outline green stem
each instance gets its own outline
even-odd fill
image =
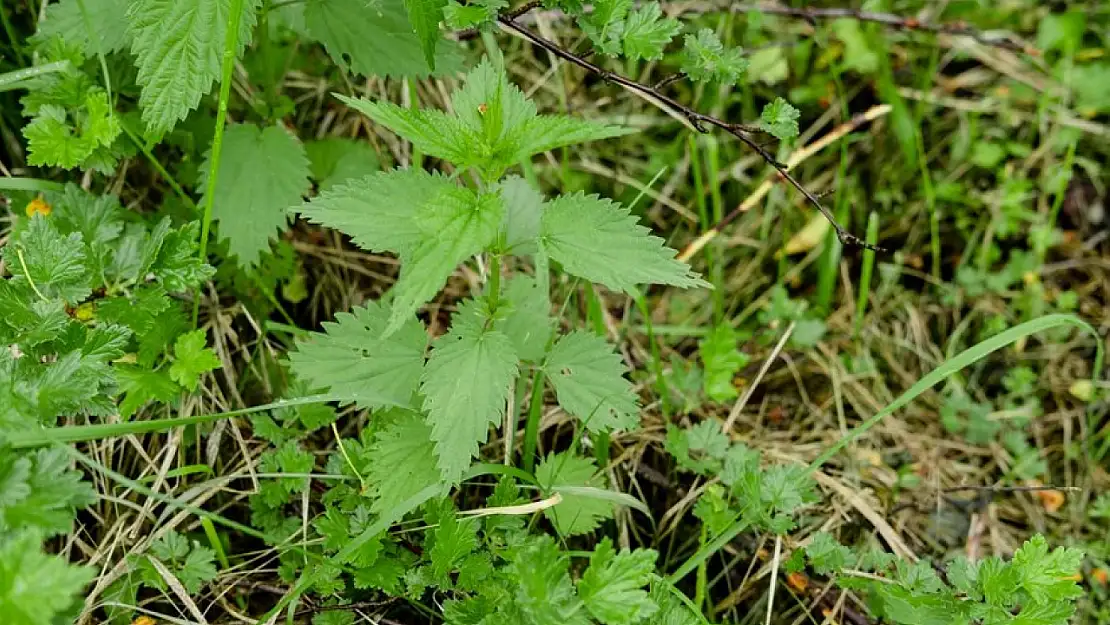
[[[864,249],[863,257],[855,317],[854,321],[853,334],[857,337],[861,329],[869,298],[871,282],[875,260],[875,253],[873,249]],[[879,224],[878,214],[873,211],[869,214],[866,235],[866,242],[873,245],[877,243]]]
[[[0,74],[0,92],[16,88],[20,82],[41,76],[64,71],[71,66],[70,62],[66,60],[62,60],[42,65],[20,69]]]
[[[538,369],[533,373],[532,384],[532,391],[530,401],[528,417],[525,426],[522,463],[525,472],[532,474],[534,467],[540,420],[542,416],[544,388],[544,378],[542,369]]]
[[[239,27],[242,13],[243,0],[231,0],[229,17],[223,52],[220,89],[215,129],[211,151],[211,162],[206,187],[204,208],[198,254],[202,262],[207,261],[207,249],[211,226],[213,207],[228,107]],[[199,305],[200,297],[198,293],[194,300],[194,304],[192,321],[195,328],[199,318]]]

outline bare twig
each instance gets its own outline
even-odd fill
[[[947,487],[940,490],[943,492],[955,492],[970,491],[995,493],[1016,492],[1062,491],[1069,491],[1073,492],[1083,490],[1078,487],[1043,485],[1013,486],[981,485],[965,485],[961,486]]]
[[[802,7],[798,8],[772,4],[750,4],[726,2],[720,7],[735,13],[752,12],[780,15],[802,19],[812,23],[824,19],[852,19],[865,22],[877,23],[892,29],[968,37],[984,45],[1022,52],[1036,56],[1040,54],[1039,50],[1007,33],[992,35],[980,31],[961,21],[946,23],[924,22],[915,18],[843,7],[825,8]]]
[[[751,149],[776,170],[778,174],[806,198],[830,223],[843,244],[883,251],[849,232],[839,224],[830,210],[823,205],[817,197],[791,175],[787,166],[776,159],[751,137],[752,126],[728,122],[713,116],[701,113],[683,104],[651,87],[605,69],[535,33],[516,22],[514,18],[503,16],[498,19],[504,28],[520,36],[558,58],[577,66],[607,81],[639,94],[662,108],[682,117],[698,132],[709,133],[709,127],[715,127],[734,136]]]

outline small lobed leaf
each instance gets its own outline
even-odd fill
[[[634,428],[638,423],[639,406],[631,384],[624,376],[627,370],[620,357],[602,337],[587,331],[580,330],[561,337],[552,348],[544,367],[548,378],[555,388],[559,404],[569,413],[580,419],[588,430],[594,432]]]
[[[370,302],[348,313],[337,313],[335,322],[325,322],[323,333],[314,333],[307,339],[298,341],[295,350],[289,353],[292,372],[313,387],[325,389],[343,403],[352,402],[363,408],[391,406],[406,407],[411,405],[424,366],[424,352],[427,341],[423,326],[411,316],[391,336],[383,337],[390,312],[381,302]]]
[[[541,535],[511,550],[508,571],[516,587],[512,601],[525,618],[516,622],[530,622],[536,625],[588,625],[589,621],[584,613],[582,601],[576,596],[574,587],[567,572],[568,559],[549,535]]]
[[[91,292],[90,284],[91,278],[87,272],[85,250],[81,233],[61,234],[49,219],[37,213],[14,240],[3,248],[3,259],[8,269],[13,275],[13,283],[31,285],[43,298],[64,300],[72,305],[85,299]]]
[[[541,229],[538,241],[550,258],[560,263],[567,272],[619,291],[631,292],[637,284],[649,283],[666,284],[683,288],[710,286],[684,263],[674,259],[676,252],[664,246],[662,239],[651,235],[649,229],[639,224],[628,208],[598,196],[576,193],[558,197],[546,205],[541,218]]]
[[[212,216],[218,221],[220,237],[228,242],[229,250],[242,265],[253,266],[258,263],[261,253],[268,250],[271,239],[286,228],[288,208],[298,204],[310,188],[309,163],[303,147],[295,137],[278,126],[263,128],[250,124],[236,124],[226,129],[214,194]],[[209,152],[202,167],[200,189],[206,189],[207,177],[211,169],[211,156]],[[209,198],[202,198],[202,205]]]
[[[96,574],[95,569],[71,565],[65,558],[44,552],[41,535],[33,531],[0,534],[0,596],[0,613],[10,625],[50,625],[80,603],[79,595]]]
[[[747,70],[748,62],[740,48],[726,48],[711,28],[701,28],[696,35],[687,34],[684,39],[684,45],[681,68],[683,73],[693,80],[700,82],[718,81],[725,85],[736,84]]]
[[[762,129],[781,140],[787,140],[795,137],[799,134],[798,121],[800,112],[781,97],[764,106],[759,124]]]
[[[654,1],[646,3],[630,12],[623,27],[622,40],[624,53],[630,60],[656,60],[663,57],[663,50],[680,30],[681,26],[677,20],[663,17],[660,4]]]
[[[658,553],[651,549],[621,550],[618,554],[613,547],[611,539],[604,537],[590,556],[589,565],[578,583],[578,593],[591,615],[605,625],[631,625],[653,615],[659,609],[644,588],[655,577],[654,568]]]
[[[206,334],[204,330],[195,330],[178,336],[174,346],[174,361],[169,370],[171,379],[190,391],[195,391],[201,374],[221,367],[221,362],[214,352],[206,347]]]
[[[1060,547],[1049,551],[1047,540],[1040,533],[1025,542],[1012,558],[1011,565],[1019,578],[1021,586],[1035,603],[1044,603],[1069,600],[1083,595],[1083,590],[1076,582],[1074,576],[1079,571],[1084,553],[1079,549]]]

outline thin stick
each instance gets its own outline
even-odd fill
[[[811,156],[863,125],[888,114],[893,109],[889,104],[877,105],[841,124],[817,140],[794,151],[786,161],[785,169],[792,169]],[[687,261],[720,233],[724,227],[755,206],[768,194],[777,181],[775,176],[766,180],[734,210],[688,245],[677,257],[680,261]],[[882,250],[876,246],[865,243],[864,248],[875,250]]]
[[[967,491],[1004,493],[1009,492],[1028,492],[1051,491],[1060,491],[1077,492],[1083,490],[1079,487],[1069,486],[1037,485],[1039,486],[1004,486],[982,485],[965,485],[963,486],[948,487],[941,489],[941,492],[958,492]]]
[[[742,396],[732,408],[725,422],[722,427],[722,431],[727,434],[747,403],[750,399],[756,388],[769,369],[771,365],[776,359],[795,329],[796,322],[792,321],[782,336],[773,349],[770,355],[764,362],[753,381],[747,388]]]
[[[852,234],[839,224],[830,210],[823,205],[818,198],[790,174],[786,165],[778,161],[749,135],[753,127],[742,124],[731,123],[710,115],[700,113],[651,87],[605,69],[543,37],[522,26],[509,16],[502,16],[497,19],[505,29],[520,36],[557,57],[581,68],[608,82],[614,83],[639,95],[677,116],[684,118],[693,129],[702,133],[708,133],[711,126],[729,133],[754,151],[798,191],[828,220],[836,232],[838,238],[843,244],[873,249],[862,239]],[[727,223],[727,216],[722,224]]]
[[[782,538],[781,535],[776,535],[774,554],[772,564],[772,568],[768,594],[768,604],[765,625],[770,625],[773,615],[774,597],[781,557]]]

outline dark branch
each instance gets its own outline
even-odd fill
[[[984,45],[1035,55],[1039,55],[1039,51],[1034,47],[1023,42],[1008,34],[990,36],[962,22],[940,23],[924,22],[915,18],[886,13],[873,12],[850,8],[797,8],[778,5],[752,4],[745,4],[726,2],[722,8],[735,13],[755,12],[799,18],[811,23],[824,19],[852,19],[865,22],[877,23],[896,30],[914,31],[968,37]]]
[[[829,221],[842,244],[883,251],[849,232],[840,225],[830,210],[823,205],[817,197],[793,177],[785,165],[777,160],[762,146],[751,137],[753,127],[729,122],[698,112],[653,88],[607,70],[567,50],[524,27],[508,16],[499,17],[499,22],[506,28],[546,51],[603,79],[637,93],[665,108],[685,118],[693,128],[702,133],[708,133],[711,126],[731,134],[755,152],[778,172],[779,176],[792,186]],[[718,230],[727,224],[731,215],[713,227]]]

